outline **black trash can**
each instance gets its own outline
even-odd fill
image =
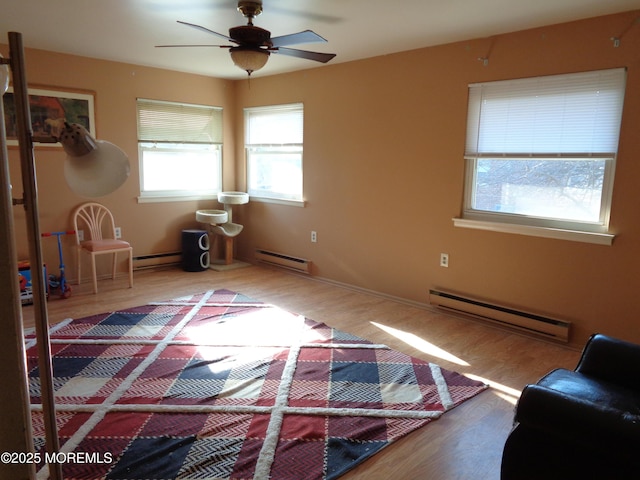
[[[209,238],[206,230],[182,230],[182,259],[183,269],[190,272],[203,271],[207,269],[210,263],[209,250]]]

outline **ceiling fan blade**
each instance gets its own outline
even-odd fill
[[[157,45],[154,47],[159,48],[181,47],[210,47],[227,48],[231,48],[231,46],[229,45],[223,45],[203,44],[176,44],[172,45]]]
[[[289,46],[287,45],[301,44],[321,42],[327,42],[327,40],[322,37],[314,32],[310,30],[306,30],[301,32],[271,38],[271,42],[274,47]]]
[[[311,12],[307,10],[304,11],[300,10],[296,10],[287,6],[287,8],[279,7],[272,5],[269,1],[268,11],[277,13],[279,15],[286,15],[301,18],[311,21],[327,23],[338,23],[343,21],[343,18],[335,16]]]
[[[185,22],[178,20],[177,22],[184,25],[197,29],[206,33],[211,34],[232,42],[237,44],[234,40],[227,36],[223,34],[214,31],[202,26]]]
[[[315,61],[323,63],[327,63],[336,56],[336,54],[328,53],[313,52],[309,51],[280,47],[276,49],[270,50],[273,53],[279,53],[284,55],[296,57]]]

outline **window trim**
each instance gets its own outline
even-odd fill
[[[487,222],[493,222],[534,227],[555,229],[591,233],[608,233],[611,208],[612,192],[615,163],[615,158],[602,158],[605,162],[604,180],[601,192],[601,202],[599,220],[593,222],[574,220],[568,220],[556,218],[548,218],[515,213],[495,212],[484,210],[475,209],[471,207],[477,170],[474,166],[475,162],[483,157],[472,159],[466,158],[466,175],[465,180],[472,184],[468,188],[465,184],[464,195],[464,204],[462,218]]]
[[[137,97],[136,102],[138,133],[139,194],[137,198],[138,203],[151,203],[189,201],[217,199],[217,193],[222,190],[223,168],[223,143],[222,120],[223,111],[222,107],[161,100],[153,100]],[[144,144],[199,145],[216,146],[216,167],[218,178],[218,185],[214,188],[203,190],[185,190],[181,189],[169,190],[150,190],[146,191],[143,189],[144,181],[143,152],[149,149]],[[188,138],[174,137],[179,132],[187,132],[182,124],[175,130],[155,129],[153,124],[144,129],[145,133],[141,133],[140,107],[149,104],[158,105],[158,115],[157,122],[167,121],[165,115],[178,112],[183,108],[188,109],[195,109],[210,112],[212,125],[210,130],[195,131],[195,136]],[[166,111],[160,112],[162,104],[168,107]]]
[[[273,146],[257,145],[245,146],[245,156],[247,164],[247,190],[251,198],[262,199],[267,203],[277,201],[283,204],[304,204],[304,176],[303,172],[304,167],[303,146],[299,144],[279,145]],[[287,154],[293,153],[300,156],[300,168],[302,188],[301,189],[301,198],[289,197],[274,191],[272,196],[269,191],[258,192],[250,188],[250,184],[249,177],[251,169],[251,160],[250,162],[251,151],[260,148],[274,148],[274,151],[268,151],[267,154],[272,154],[277,155],[278,153]],[[280,147],[299,147],[301,151],[297,152],[278,151]],[[263,154],[266,152],[254,152],[257,154]]]
[[[611,246],[615,238],[615,234],[611,233],[602,233],[547,227],[534,226],[519,224],[512,224],[496,221],[491,221],[467,218],[454,217],[452,220],[455,227],[483,230],[488,231],[523,235],[537,237],[563,240],[602,245]]]
[[[282,104],[264,106],[248,107],[244,109],[244,114],[245,136],[244,144],[247,192],[249,193],[251,201],[301,207],[306,207],[306,201],[304,195],[304,105],[301,101],[296,103]],[[275,147],[293,147],[291,146],[300,147],[300,164],[301,186],[300,198],[288,198],[274,194],[274,196],[256,194],[251,192],[250,185],[250,177],[251,173],[250,160],[250,150],[262,147],[272,148]],[[251,113],[256,112],[268,112],[275,114],[290,111],[295,111],[299,112],[302,119],[302,124],[299,132],[300,138],[300,143],[249,143],[249,138],[251,135],[251,130],[249,125]]]
[[[577,241],[607,245],[611,245],[615,236],[609,229],[609,225],[613,193],[613,185],[617,152],[598,152],[584,153],[568,150],[564,153],[518,152],[483,152],[479,147],[479,139],[481,134],[480,115],[482,95],[474,92],[473,96],[476,103],[472,103],[471,88],[486,85],[512,84],[520,80],[507,80],[469,85],[470,95],[468,110],[464,181],[462,213],[460,217],[453,218],[454,226],[460,227]],[[473,208],[478,161],[489,158],[500,159],[530,159],[569,160],[579,158],[605,160],[601,195],[599,219],[593,222],[558,218],[548,218],[515,213],[497,212]],[[619,98],[619,111],[617,136],[615,138],[617,144],[619,140],[626,79],[626,69],[621,68],[607,70],[521,79],[522,83],[548,78],[554,80],[563,77],[571,77],[569,81],[578,76],[598,75],[601,71],[615,78],[616,86],[621,87]],[[526,91],[530,96],[534,87]],[[500,95],[506,98],[501,91]]]
[[[222,191],[222,145],[217,144],[213,144],[216,148],[213,153],[217,156],[217,167],[218,185],[214,188],[203,190],[185,190],[181,189],[163,190],[143,190],[144,180],[144,170],[143,165],[144,161],[143,152],[150,149],[144,145],[153,142],[138,142],[140,196],[138,196],[138,203],[146,203],[169,202],[217,199],[217,193]],[[175,145],[177,142],[167,142]],[[176,150],[167,150],[176,153]]]
[[[276,198],[255,196],[250,195],[250,199],[252,202],[273,204],[289,206],[300,207],[302,208],[306,207],[306,200],[288,200]]]

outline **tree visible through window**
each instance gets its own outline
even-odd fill
[[[545,218],[563,218],[589,222],[600,222],[600,217],[606,160],[569,160],[565,161],[545,160],[524,160],[478,159],[473,204],[473,209],[493,212],[517,214]]]

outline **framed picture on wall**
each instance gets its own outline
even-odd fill
[[[65,123],[77,123],[85,127],[95,139],[96,135],[94,104],[95,96],[94,92],[60,90],[48,87],[28,88],[32,131],[34,139],[38,137],[58,136]],[[17,136],[16,115],[14,100],[13,88],[11,86],[3,97],[7,144],[7,146],[18,146]],[[34,140],[34,146],[61,147],[61,143],[40,143]]]

